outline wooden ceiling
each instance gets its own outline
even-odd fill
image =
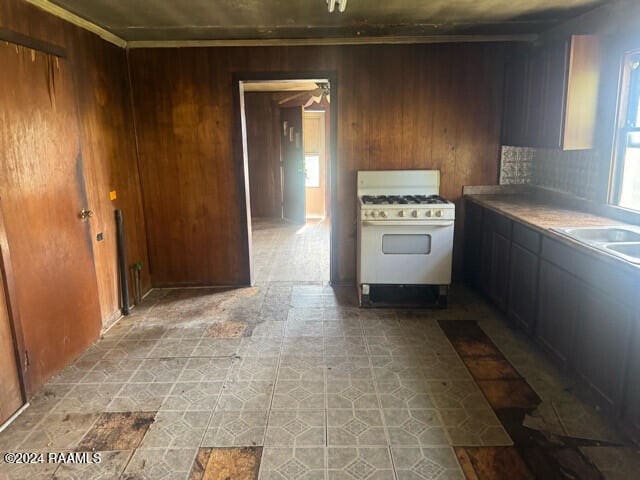
[[[32,3],[59,6],[97,25],[127,41],[233,40],[260,39],[289,39],[339,37],[462,35],[506,35],[539,33],[563,21],[608,2],[604,0],[350,0],[344,13],[328,12],[325,0],[135,0],[27,0]]]

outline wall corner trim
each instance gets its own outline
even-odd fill
[[[128,42],[96,24],[77,15],[59,6],[52,3],[48,0],[24,0],[28,3],[70,23],[95,34],[104,40],[121,48],[126,48]]]

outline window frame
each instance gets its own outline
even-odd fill
[[[609,185],[608,203],[613,207],[636,214],[640,214],[640,209],[634,209],[620,205],[622,193],[625,157],[627,146],[628,133],[640,132],[640,126],[629,126],[630,94],[635,82],[640,86],[640,66],[633,69],[632,65],[633,61],[640,62],[640,48],[625,52],[622,58],[620,79],[618,91],[618,103],[615,128],[613,151],[613,159]],[[640,105],[637,105],[636,117],[638,116]]]

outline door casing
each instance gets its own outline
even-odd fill
[[[278,71],[268,72],[237,72],[233,74],[234,120],[234,131],[233,138],[236,172],[241,192],[241,200],[244,204],[241,210],[241,219],[244,241],[242,254],[246,259],[247,270],[245,273],[246,283],[250,285],[254,283],[251,233],[251,222],[248,161],[246,138],[246,127],[244,107],[244,93],[242,87],[242,81],[292,80],[326,79],[330,82],[331,94],[330,125],[330,158],[328,175],[330,194],[330,205],[337,206],[337,171],[338,159],[337,155],[338,135],[337,121],[338,103],[338,80],[336,71]],[[337,237],[337,215],[333,214],[330,217],[330,281],[332,285],[339,284],[338,272]]]

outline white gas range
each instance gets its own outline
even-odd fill
[[[439,302],[442,306],[446,305],[451,277],[455,205],[439,196],[440,172],[436,170],[403,170],[399,171],[359,171],[357,175],[358,215],[357,281],[360,305],[368,305],[371,288],[380,285],[430,285],[438,287]]]

